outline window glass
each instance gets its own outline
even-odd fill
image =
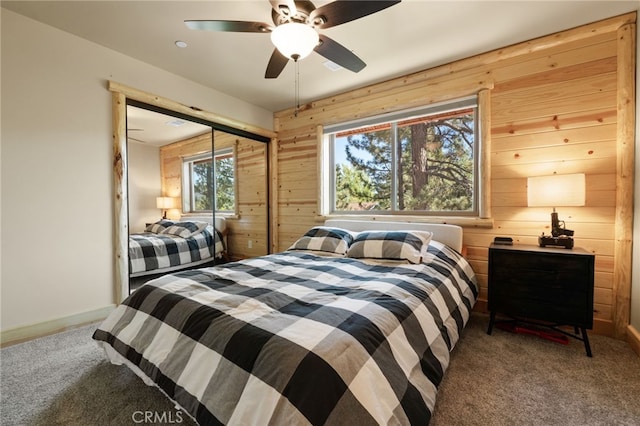
[[[478,215],[477,126],[477,108],[474,100],[442,105],[418,111],[395,113],[392,119],[375,122],[370,118],[365,125],[357,123],[336,126],[339,130],[329,134],[330,154],[325,165],[326,171],[331,170],[328,194],[331,200],[329,207],[330,212],[357,214],[361,212],[394,214]]]
[[[212,175],[212,164],[210,156],[208,159],[194,161],[190,164],[191,192],[193,208],[192,212],[199,212],[212,211],[213,194]]]
[[[230,212],[235,210],[235,169],[233,153],[234,152],[230,151],[215,156],[216,208],[217,211]]]
[[[388,125],[386,129],[367,128],[337,134],[335,138],[335,210],[349,210],[353,211],[372,210],[390,210],[392,174],[391,149],[391,135]]]

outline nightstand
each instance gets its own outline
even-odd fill
[[[583,341],[587,355],[592,356],[586,329],[593,327],[594,255],[581,248],[572,249],[541,247],[530,245],[500,245],[492,244],[489,249],[488,305],[490,313],[490,320],[487,333],[491,334],[497,313],[552,329],[566,335]],[[575,335],[555,327],[563,325],[574,326]]]

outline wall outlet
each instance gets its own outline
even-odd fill
[[[247,245],[249,249],[251,249],[253,245],[253,244],[252,240],[248,240],[248,244]]]

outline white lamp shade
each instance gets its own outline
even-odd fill
[[[158,209],[170,209],[174,208],[174,199],[171,197],[157,197],[156,200],[156,204]]]
[[[585,206],[585,174],[570,174],[568,175],[558,175],[535,177],[528,178],[528,206],[533,207],[551,207],[574,206]]]
[[[296,60],[308,56],[319,43],[319,37],[317,32],[310,26],[296,22],[282,24],[276,27],[271,34],[271,40],[280,53],[286,57],[292,59],[297,55]]]

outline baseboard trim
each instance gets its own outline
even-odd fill
[[[627,341],[634,352],[640,357],[640,332],[633,327],[630,323],[627,327]]]
[[[488,301],[485,299],[478,299],[472,310],[476,312],[485,313],[489,314],[488,307]]]
[[[44,322],[37,323],[6,330],[0,332],[0,347],[4,347],[41,337],[53,334],[105,319],[110,312],[114,310],[116,305],[110,305],[102,308]]]
[[[593,322],[593,326],[591,330],[591,333],[604,336],[614,338],[614,329],[613,322],[609,320],[594,318]]]

